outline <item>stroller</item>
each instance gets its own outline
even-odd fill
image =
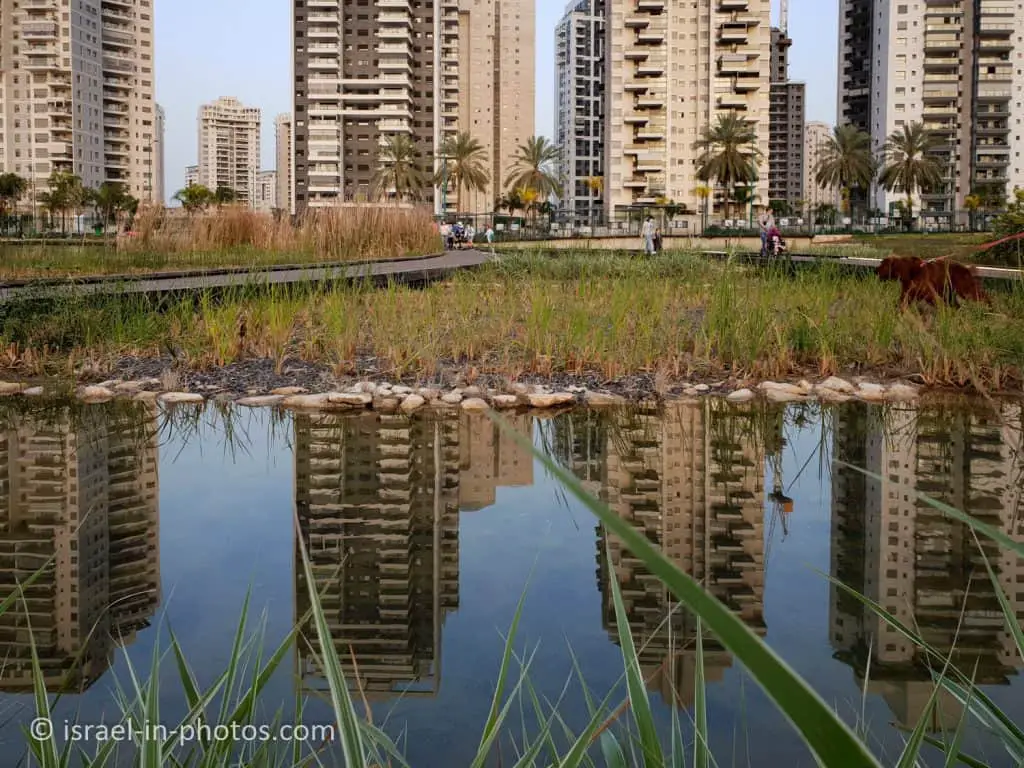
[[[461,249],[465,247],[468,239],[465,227],[460,223],[456,223],[452,228],[451,233],[453,248]]]
[[[787,252],[787,245],[779,230],[775,227],[768,231],[766,251],[765,256],[771,259],[775,258]]]

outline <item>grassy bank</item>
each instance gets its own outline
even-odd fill
[[[896,285],[878,283],[872,276],[847,277],[827,265],[791,275],[735,265],[710,263],[697,256],[664,254],[650,260],[589,253],[548,258],[521,254],[422,290],[396,287],[376,291],[360,287],[290,290],[239,290],[215,300],[211,295],[152,304],[145,298],[121,297],[8,304],[0,321],[0,342],[7,351],[3,362],[37,374],[68,371],[84,359],[107,361],[126,355],[161,355],[172,349],[183,364],[193,367],[220,365],[251,357],[272,358],[282,367],[288,359],[324,362],[341,374],[358,374],[358,360],[370,355],[379,374],[429,376],[444,364],[506,375],[596,372],[609,379],[643,372],[659,375],[666,381],[721,376],[779,377],[841,373],[853,369],[897,375],[919,373],[936,384],[971,384],[989,389],[1019,382],[1024,366],[1024,290],[995,295],[993,307],[898,312]]]
[[[160,210],[140,213],[132,236],[120,235],[113,244],[103,245],[83,240],[82,246],[12,245],[0,246],[0,280],[69,277],[109,274],[132,274],[166,270],[272,266],[282,264],[397,258],[440,252],[442,245],[429,211],[417,208],[360,207],[332,209],[310,214],[294,225],[285,217],[281,219],[240,207],[227,207],[214,212],[189,217]]]

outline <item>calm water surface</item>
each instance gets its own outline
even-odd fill
[[[619,683],[622,668],[609,580],[618,579],[657,717],[668,732],[675,709],[685,725],[693,696],[695,624],[631,556],[546,474],[544,467],[483,416],[409,420],[391,416],[284,416],[265,411],[176,410],[171,414],[135,404],[68,408],[57,405],[0,414],[0,573],[6,593],[52,555],[54,566],[28,592],[31,629],[51,690],[63,690],[55,721],[117,723],[116,685],[130,686],[127,662],[111,638],[123,637],[131,662],[143,675],[173,628],[201,684],[209,685],[226,666],[245,595],[252,590],[251,626],[262,629],[268,647],[281,641],[308,606],[307,587],[297,565],[299,537],[309,552],[337,647],[351,674],[353,655],[376,723],[385,721],[414,766],[465,766],[476,751],[516,601],[528,590],[516,650],[535,653],[529,677],[574,728],[586,725],[587,707],[573,672],[573,656],[598,699]],[[513,423],[742,616],[851,723],[863,723],[884,763],[893,764],[903,742],[894,724],[915,724],[930,697],[929,671],[911,645],[829,584],[827,573],[878,601],[945,651],[956,641],[958,664],[978,674],[991,698],[1024,723],[1024,695],[1018,658],[970,533],[914,500],[913,489],[939,496],[1023,540],[1021,405],[876,409],[855,403],[822,412],[815,407],[738,407],[708,401],[653,411],[512,418]],[[711,642],[705,649],[712,742],[720,765],[814,765],[797,737],[728,653]],[[29,633],[23,611],[0,616],[0,765],[18,765],[25,751],[21,727],[32,719]],[[306,723],[330,723],[314,643],[302,642],[273,678],[261,703],[267,720],[306,698]],[[988,549],[1019,619],[1024,617],[1024,563]],[[161,667],[161,721],[171,725],[186,712],[173,660]],[[974,733],[970,749],[996,767],[1011,764],[995,743]],[[934,730],[957,722],[956,704],[943,700]],[[835,458],[866,467],[886,478],[878,482],[834,463]]]

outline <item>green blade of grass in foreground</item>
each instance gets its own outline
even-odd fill
[[[503,432],[531,454],[602,522],[676,597],[701,619],[726,649],[738,659],[799,732],[822,766],[855,768],[882,767],[866,746],[826,703],[748,627],[726,606],[680,569],[623,519],[584,490],[578,480],[537,449],[530,440],[509,427],[506,421],[498,414],[488,410],[489,417],[497,423]]]
[[[618,581],[614,576],[609,579],[612,591],[617,633],[622,656],[626,669],[626,679],[629,703],[639,732],[640,745],[642,750],[643,764],[647,768],[660,768],[666,764],[658,736],[635,646],[633,642],[632,633]],[[606,540],[606,557],[609,563],[614,562],[610,548],[610,541]]]
[[[359,722],[345,677],[316,588],[316,583],[297,515],[294,520],[303,569],[312,610],[312,615],[321,650],[321,661],[330,691],[331,701],[339,730],[339,736],[346,768],[368,768],[364,749],[362,729]]]

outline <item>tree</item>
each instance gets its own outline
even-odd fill
[[[563,191],[555,170],[559,157],[559,150],[544,137],[533,136],[529,138],[525,144],[519,146],[505,183],[505,188],[534,191],[538,197],[546,199],[552,196],[561,197]]]
[[[976,192],[973,192],[964,198],[964,205],[969,214],[969,225],[971,230],[974,231],[976,227],[976,214],[983,202],[981,195]]]
[[[467,132],[461,132],[457,136],[447,139],[442,145],[440,154],[444,159],[444,163],[437,173],[436,184],[442,187],[445,183],[454,184],[460,207],[464,209],[462,192],[465,187],[467,192],[480,192],[486,189],[490,179],[486,166],[486,150],[481,143]]]
[[[815,207],[814,211],[815,219],[815,223],[819,225],[826,225],[831,226],[835,225],[838,211],[835,205],[831,203],[821,203]]]
[[[1001,239],[1024,232],[1024,191],[1015,187],[1012,200],[1004,212],[993,219],[992,225],[993,233],[996,239]],[[996,246],[989,251],[989,256],[998,262],[1010,266],[1021,267],[1024,241],[1016,240]]]
[[[425,176],[422,170],[419,150],[411,138],[405,134],[388,135],[379,150],[378,159],[380,166],[373,179],[374,194],[379,197],[389,197],[393,195],[400,201],[417,197],[426,184]]]
[[[214,202],[214,194],[207,186],[200,184],[191,184],[177,191],[172,199],[180,203],[190,216],[202,211]]]
[[[769,205],[777,216],[786,217],[793,215],[793,206],[791,206],[788,200],[781,199],[769,201]]]
[[[54,171],[47,180],[48,189],[38,195],[38,199],[40,203],[52,218],[59,213],[61,218],[61,232],[66,234],[66,214],[86,204],[88,195],[80,177],[66,172]]]
[[[0,177],[0,227],[5,226],[7,217],[16,206],[18,201],[26,191],[28,184],[26,179],[13,173],[2,173]]]
[[[848,207],[853,189],[868,190],[876,174],[877,164],[871,150],[871,140],[869,135],[850,124],[836,126],[826,143],[815,170],[815,179],[820,186],[840,188]]]
[[[705,127],[700,138],[695,142],[694,147],[701,152],[697,166],[697,178],[704,182],[712,182],[723,188],[726,215],[728,215],[730,203],[733,199],[737,185],[749,185],[757,180],[757,168],[762,156],[756,146],[757,134],[751,122],[731,112],[719,115],[715,125]]]
[[[888,137],[884,149],[886,163],[882,169],[879,180],[888,191],[901,190],[906,194],[905,212],[908,226],[913,219],[913,195],[919,189],[923,191],[937,187],[942,182],[942,167],[932,153],[943,146],[942,142],[920,122],[912,122],[895,131]]]
[[[104,229],[112,220],[116,226],[118,213],[125,210],[128,200],[132,198],[127,193],[124,186],[121,182],[103,182],[97,190],[91,192],[90,201],[94,207],[98,218],[102,221]]]
[[[504,210],[508,210],[510,214],[514,215],[516,210],[526,210],[528,203],[523,199],[522,190],[514,189],[497,198],[495,207],[496,211]]]
[[[232,188],[225,186],[218,186],[213,193],[213,200],[218,207],[236,202],[239,197],[237,191]]]

